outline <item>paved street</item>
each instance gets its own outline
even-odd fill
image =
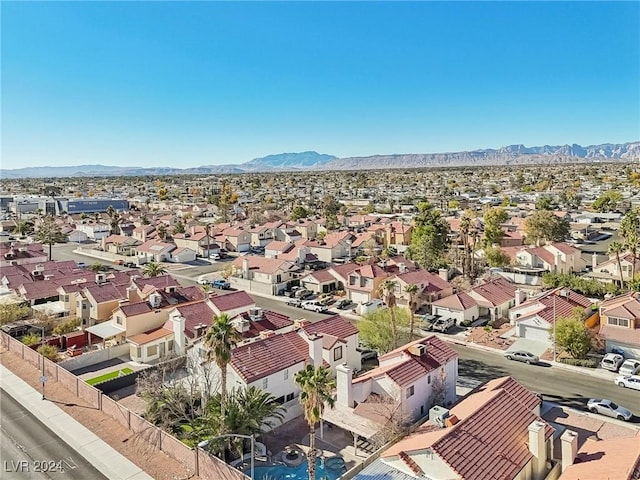
[[[0,419],[0,478],[14,480],[36,479],[107,479],[103,475],[39,421],[28,411],[2,390],[0,390],[0,402],[1,406]]]
[[[633,423],[640,423],[640,391],[625,389],[616,386],[613,382],[613,374],[611,381],[586,374],[571,371],[556,367],[552,368],[549,364],[544,365],[531,365],[506,360],[502,355],[473,348],[454,344],[449,344],[459,355],[459,376],[464,377],[472,377],[482,382],[509,374],[536,393],[542,394],[544,399],[555,402],[561,405],[578,409],[584,409],[588,398],[608,398],[631,410],[634,415]]]

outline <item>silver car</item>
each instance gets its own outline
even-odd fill
[[[628,388],[638,390],[640,390],[640,375],[631,375],[627,376],[623,375],[619,375],[619,376],[615,378],[614,383],[618,386],[624,388]]]
[[[590,399],[587,403],[588,410],[593,413],[597,413],[621,420],[628,421],[633,417],[633,414],[627,409],[616,404],[610,400],[606,399]]]
[[[508,351],[503,355],[509,360],[514,360],[524,362],[528,364],[534,364],[539,362],[539,357],[529,352],[525,351]]]
[[[619,375],[633,375],[637,373],[640,369],[640,361],[633,359],[628,359],[623,362],[618,371]]]

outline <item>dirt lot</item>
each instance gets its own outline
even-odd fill
[[[507,322],[501,325],[488,331],[483,327],[474,327],[469,330],[469,334],[466,336],[465,341],[474,343],[502,350],[507,350],[514,340],[511,338],[504,339],[500,337],[514,327]]]
[[[199,479],[182,464],[154,448],[136,436],[104,413],[90,406],[54,380],[50,380],[46,386],[46,395],[49,400],[54,402],[62,409],[151,476],[157,480]],[[0,363],[13,372],[34,388],[39,389],[40,385],[39,381],[40,375],[39,371],[15,354],[2,349],[0,353]]]

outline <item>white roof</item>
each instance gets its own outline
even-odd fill
[[[64,305],[64,301],[53,301],[55,302],[50,302],[42,304],[31,306],[32,309],[47,315],[56,315],[61,314],[68,313],[68,309]]]
[[[85,330],[90,333],[104,339],[110,338],[126,331],[124,329],[111,322],[104,322],[99,324],[92,326]]]

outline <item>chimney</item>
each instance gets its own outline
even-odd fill
[[[449,277],[448,270],[443,268],[438,270],[438,274],[440,278],[446,281],[448,281]]]
[[[563,473],[568,467],[574,463],[577,453],[578,434],[574,431],[570,430],[565,430],[565,431],[560,438],[561,442],[561,469]]]
[[[399,273],[403,274],[404,273],[406,272],[406,265],[403,263],[399,263],[398,265]]]
[[[249,262],[247,258],[243,258],[242,263],[242,278],[247,279],[249,279]]]
[[[336,382],[337,396],[336,400],[339,405],[352,408],[354,407],[353,390],[352,380],[353,378],[353,372],[346,363],[336,366]]]
[[[174,352],[178,355],[184,354],[185,346],[185,318],[178,312],[174,312],[171,316],[171,320],[173,325],[174,339]]]
[[[534,421],[528,426],[529,440],[529,449],[533,456],[532,462],[533,470],[533,480],[540,480],[545,477],[546,465],[547,460],[546,455],[545,428],[545,424],[540,421]]]
[[[136,292],[137,292],[137,288],[134,286],[129,286],[126,290],[127,296],[127,300],[131,303],[135,302],[135,301],[139,300],[139,299]]]
[[[595,269],[597,266],[597,253],[595,252],[593,252],[592,257],[592,269],[596,270]]]
[[[322,345],[323,340],[321,336],[315,333],[308,335],[309,347],[309,351],[310,363],[316,368],[320,367],[323,361],[322,354],[323,350]]]
[[[524,302],[526,298],[526,295],[524,291],[520,289],[516,289],[515,292],[515,306],[518,306]]]

